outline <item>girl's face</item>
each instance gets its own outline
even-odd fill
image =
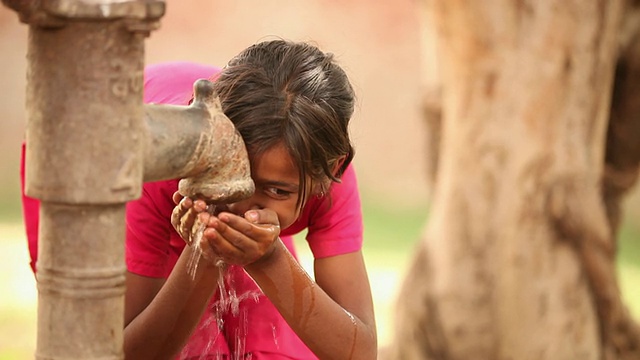
[[[296,205],[298,200],[300,183],[299,178],[299,171],[288,152],[282,144],[278,144],[251,159],[251,175],[255,185],[255,192],[250,198],[229,205],[229,211],[242,216],[247,210],[267,208],[276,212],[279,220],[281,229],[287,228],[298,218],[300,210]]]

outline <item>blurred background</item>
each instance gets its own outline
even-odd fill
[[[240,50],[258,41],[275,37],[313,42],[326,51],[334,53],[351,78],[358,96],[357,108],[351,130],[356,149],[355,163],[362,191],[365,215],[365,254],[373,288],[381,347],[388,343],[393,324],[393,303],[414,244],[427,221],[429,194],[427,190],[425,128],[420,114],[421,48],[420,20],[417,0],[372,1],[358,0],[309,0],[305,1],[253,0],[220,1],[214,0],[167,0],[167,13],[161,21],[161,28],[153,32],[146,43],[146,63],[185,60],[222,66]],[[24,135],[27,26],[18,22],[17,14],[0,6],[0,78],[3,90],[0,99],[0,328],[0,359],[31,359],[35,348],[37,292],[34,279],[28,264],[28,256],[21,215],[18,168],[19,150]],[[640,196],[637,189],[626,201],[626,217],[620,240],[620,277],[624,295],[633,313],[640,315]],[[302,261],[308,261],[308,253],[302,252]]]

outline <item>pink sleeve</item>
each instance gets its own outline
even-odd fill
[[[221,69],[217,67],[195,63],[183,62],[173,62],[169,63],[165,63],[150,65],[145,68],[144,79],[144,102],[149,103],[164,104],[185,105],[189,103],[193,93],[193,85],[197,79],[211,79],[215,77],[220,73]]]
[[[21,147],[20,172],[21,197],[24,223],[27,239],[30,258],[30,265],[33,272],[36,273],[38,235],[39,219],[39,200],[29,197],[25,193],[25,155],[26,147],[24,142]]]
[[[175,232],[170,222],[171,213],[174,207],[172,195],[178,188],[178,180],[151,182],[143,185],[143,193],[140,199],[128,203],[126,214],[126,261],[128,270],[139,275],[151,277],[167,277],[176,261],[170,240]]]
[[[309,215],[309,222],[307,240],[315,258],[320,258],[344,254],[361,250],[363,242],[363,224],[361,204],[355,172],[351,164],[342,176],[342,183],[332,183],[329,197],[324,197]]]

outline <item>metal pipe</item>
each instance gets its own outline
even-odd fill
[[[194,99],[190,106],[145,105],[145,122],[148,135],[145,148],[144,181],[153,181],[171,178],[183,178],[179,183],[180,191],[183,195],[201,198],[213,203],[232,202],[249,197],[254,192],[254,185],[250,177],[250,168],[244,142],[232,123],[223,113],[219,102],[214,93],[212,83],[203,79],[194,83]]]
[[[122,21],[69,21],[61,27],[31,25],[29,31],[27,95],[28,110],[26,168],[26,193],[41,200],[38,273],[38,323],[36,359],[124,359],[123,348],[124,277],[126,269],[124,259],[124,224],[125,202],[139,197],[142,181],[142,150],[140,138],[142,111],[143,34],[128,31]]]
[[[146,0],[2,0],[4,4],[18,12],[21,20],[29,25],[27,93],[27,113],[26,194],[40,200],[39,258],[37,266],[38,306],[37,359],[123,359],[124,280],[126,270],[124,258],[125,204],[140,196],[143,180],[196,176],[200,179],[181,181],[181,185],[193,189],[195,195],[208,196],[214,201],[230,201],[250,195],[253,188],[244,144],[219,108],[207,83],[197,84],[196,101],[189,107],[150,106],[143,108],[144,38],[154,29],[165,8],[164,1]]]
[[[101,205],[84,205],[41,202],[40,219],[40,236],[37,280],[38,286],[38,310],[36,359],[122,359],[124,295],[125,291],[125,266],[124,262],[125,204]]]
[[[124,225],[125,203],[140,196],[142,180],[142,148],[141,144],[142,114],[143,34],[130,32],[120,20],[108,21],[69,21],[63,26],[54,28],[31,25],[29,31],[27,92],[27,113],[26,194],[41,200],[37,283],[38,287],[37,359],[123,359],[124,267]]]

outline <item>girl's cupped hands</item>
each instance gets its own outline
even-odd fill
[[[214,211],[210,211],[212,205],[208,205],[202,200],[193,200],[175,193],[173,197],[176,206],[173,211],[171,221],[173,226],[181,237],[191,246],[198,246],[204,258],[214,263],[221,260],[228,264],[245,266],[267,257],[273,252],[275,243],[280,233],[279,221],[276,213],[268,209],[250,210],[241,215],[234,214],[225,210],[226,206],[218,206]]]

